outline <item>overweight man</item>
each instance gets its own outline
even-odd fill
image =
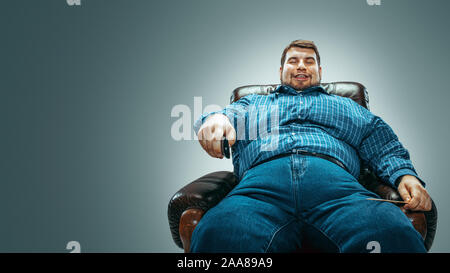
[[[212,157],[223,158],[221,144],[223,137],[228,140],[232,150],[234,171],[239,181],[238,185],[217,205],[206,212],[194,231],[191,240],[191,252],[291,252],[301,247],[306,237],[314,248],[327,252],[368,252],[368,246],[374,242],[380,245],[380,252],[426,252],[422,238],[399,207],[388,202],[380,202],[366,199],[379,197],[358,183],[361,162],[366,165],[385,182],[397,188],[403,200],[409,202],[403,207],[413,211],[427,211],[431,209],[431,200],[410,160],[408,151],[404,148],[391,128],[384,121],[350,99],[329,94],[320,86],[322,71],[318,49],[313,41],[297,40],[290,43],[283,51],[279,70],[281,85],[270,95],[248,95],[231,104],[221,111],[202,115],[194,126],[202,148]],[[249,138],[248,133],[259,123],[251,117],[263,118],[260,111],[273,114],[268,120],[275,120],[273,110],[275,109],[276,122],[267,122],[267,128],[271,133]]]

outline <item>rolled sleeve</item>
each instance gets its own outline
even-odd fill
[[[201,115],[195,122],[193,126],[194,131],[197,136],[198,134],[198,132],[205,120],[209,117],[214,114],[224,114],[225,109],[220,111],[217,111],[204,114]]]
[[[392,175],[391,175],[389,179],[389,183],[395,186],[397,189],[400,182],[400,178],[405,175],[410,175],[415,177],[421,182],[422,186],[426,186],[425,182],[418,176],[416,172],[410,169],[401,169],[397,171]]]
[[[209,113],[202,114],[195,122],[193,127],[196,135],[198,135],[198,132],[202,125],[206,120],[209,117],[214,114],[222,114],[228,117],[235,129],[236,127],[237,121],[241,119],[245,119],[246,114],[248,106],[253,95],[248,95],[243,97],[237,101],[229,105],[222,110]]]

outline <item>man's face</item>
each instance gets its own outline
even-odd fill
[[[280,67],[280,80],[283,85],[288,85],[297,90],[303,90],[307,88],[312,86],[319,85],[321,80],[322,69],[318,64],[316,55],[314,49],[306,48],[292,47],[287,51],[285,61],[282,67]]]

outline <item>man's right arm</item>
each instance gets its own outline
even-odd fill
[[[224,137],[228,140],[230,147],[236,142],[236,124],[239,119],[245,119],[245,114],[247,109],[248,104],[249,106],[251,94],[229,105],[221,111],[204,114],[195,122],[194,129],[198,137],[200,145],[211,156],[217,158],[223,158],[221,147],[221,142]]]

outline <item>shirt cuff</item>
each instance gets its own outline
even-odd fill
[[[400,178],[405,175],[410,175],[415,177],[421,182],[422,186],[426,187],[424,186],[426,185],[424,181],[418,177],[418,176],[413,170],[409,169],[401,169],[397,171],[390,177],[389,182],[392,185],[397,189],[400,182]]]
[[[220,110],[222,111],[217,111],[206,114],[202,114],[196,121],[193,126],[195,134],[198,135],[198,132],[200,128],[204,122],[207,118],[214,114],[224,114],[224,110]]]

